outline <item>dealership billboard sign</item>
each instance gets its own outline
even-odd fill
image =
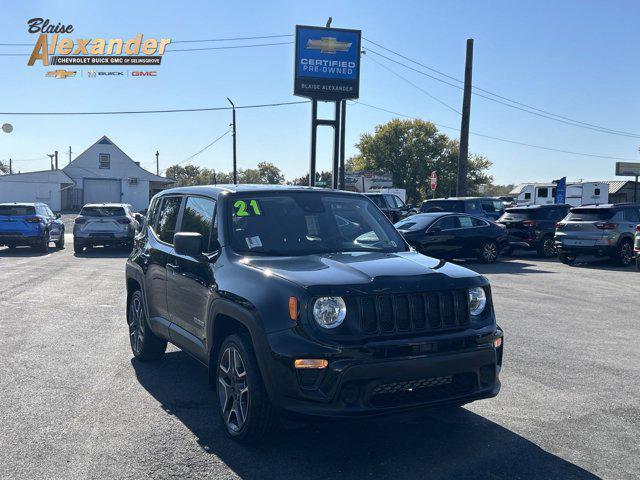
[[[616,162],[616,176],[640,176],[640,163],[628,162]]]
[[[359,91],[361,30],[353,30],[297,25],[296,29],[294,95],[300,96],[316,100],[335,101],[359,98]]]

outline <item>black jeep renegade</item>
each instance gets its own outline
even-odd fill
[[[361,194],[303,187],[237,186],[176,187],[155,196],[126,268],[128,321],[132,351],[140,361],[160,359],[170,341],[209,367],[209,377],[217,395],[220,413],[229,436],[240,441],[253,441],[274,430],[279,416],[349,418],[407,411],[418,408],[462,404],[496,395],[500,388],[499,376],[502,360],[502,332],[496,324],[488,279],[464,268],[415,253],[371,200]]]

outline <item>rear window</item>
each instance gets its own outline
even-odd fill
[[[558,216],[559,212],[549,208],[539,209],[508,209],[500,218],[501,221],[513,221],[536,220],[547,220],[552,219]]]
[[[407,218],[395,224],[395,227],[399,230],[412,231],[416,231],[425,229],[435,220],[440,217],[438,216],[435,217],[430,215],[424,216],[415,215]]]
[[[616,210],[610,209],[586,209],[583,208],[579,209],[571,209],[569,214],[566,219],[568,221],[602,221],[607,220],[611,218],[616,214]]]
[[[0,216],[19,216],[36,215],[35,206],[9,206],[5,205],[0,207]]]
[[[463,213],[465,212],[464,205],[464,201],[457,201],[453,200],[447,201],[429,200],[422,205],[421,210],[423,212],[450,212]]]
[[[80,215],[90,217],[108,217],[125,216],[126,214],[124,208],[120,207],[86,207],[81,210]]]

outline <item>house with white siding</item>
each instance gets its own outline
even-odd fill
[[[48,204],[54,210],[76,210],[88,203],[130,203],[137,212],[146,209],[152,196],[170,184],[172,180],[154,174],[144,169],[107,137],[103,136],[61,170],[38,172],[0,176],[0,202],[26,201],[31,202],[41,201]]]

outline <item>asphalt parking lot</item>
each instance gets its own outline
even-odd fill
[[[457,411],[439,411],[402,420],[392,418],[358,423],[293,427],[267,445],[243,448],[228,441],[214,412],[214,397],[207,385],[205,369],[173,347],[158,364],[142,364],[132,359],[125,320],[124,252],[97,249],[79,258],[74,256],[69,236],[66,249],[43,255],[24,249],[0,251],[0,478],[186,478],[309,479],[414,478],[419,479],[638,478],[640,470],[640,350],[638,343],[638,273],[635,268],[619,269],[599,260],[571,267],[525,254],[490,265],[467,264],[491,279],[498,319],[506,334],[502,392],[497,398],[473,404]]]

